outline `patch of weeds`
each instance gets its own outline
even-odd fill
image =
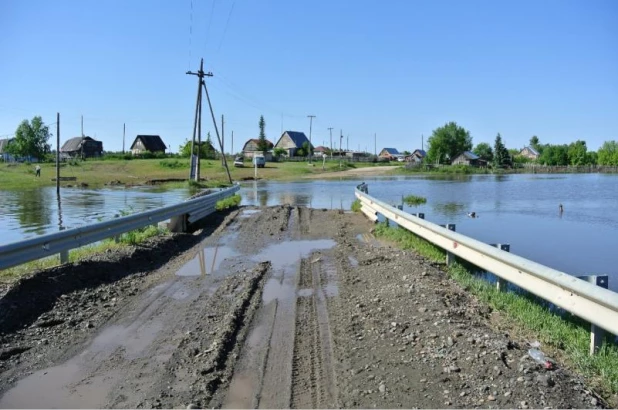
[[[427,202],[426,198],[418,196],[412,195],[408,195],[403,198],[404,203],[405,203],[409,206],[418,206],[426,203]]]
[[[180,161],[177,159],[173,160],[165,160],[159,161],[159,166],[163,168],[176,169],[188,168],[190,164],[186,161]]]
[[[238,194],[236,194],[232,196],[219,201],[216,203],[215,208],[218,211],[225,210],[225,209],[237,207],[240,204],[241,200],[241,196]]]
[[[351,210],[354,212],[360,212],[361,210],[362,205],[360,200],[358,199],[354,200],[351,205]]]

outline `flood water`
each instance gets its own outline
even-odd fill
[[[243,205],[268,206],[286,203],[317,208],[349,210],[354,197],[354,187],[363,181],[369,183],[369,194],[392,204],[401,204],[402,196],[410,194],[426,197],[427,203],[417,207],[403,206],[406,212],[424,212],[426,220],[437,223],[454,223],[458,232],[488,243],[509,243],[511,252],[573,275],[605,274],[610,276],[609,288],[618,292],[618,271],[616,267],[618,247],[618,175],[606,174],[569,174],[563,175],[529,174],[524,175],[421,176],[378,177],[342,180],[309,180],[301,182],[275,182],[261,181],[244,184],[241,192]],[[124,211],[136,212],[179,202],[192,195],[187,188],[165,191],[150,188],[136,189],[106,189],[98,190],[62,189],[60,207],[53,187],[29,191],[0,191],[0,244],[12,242],[28,237],[57,231],[59,227],[70,228],[114,217]],[[467,213],[475,211],[478,218],[468,218]],[[558,209],[561,203],[564,210],[561,214]]]

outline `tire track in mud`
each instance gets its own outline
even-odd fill
[[[337,406],[337,392],[332,345],[332,340],[329,323],[325,292],[322,283],[326,276],[325,269],[335,269],[329,256],[322,254],[316,259],[314,253],[307,259],[303,260],[299,274],[299,297],[297,297],[293,364],[290,408],[332,408]]]

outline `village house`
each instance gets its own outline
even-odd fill
[[[259,139],[250,139],[243,145],[242,152],[243,156],[248,158],[252,158],[256,155],[263,155],[267,161],[271,161],[272,159],[272,151],[274,144],[270,141],[266,139],[267,152],[265,152],[258,150]]]
[[[60,155],[73,158],[91,158],[103,156],[103,145],[101,141],[98,141],[88,136],[77,137],[71,138],[64,143],[60,149]]]
[[[291,131],[285,131],[281,136],[275,145],[275,148],[282,148],[286,150],[288,156],[295,156],[298,150],[302,148],[305,142],[309,145],[309,140],[303,132]],[[304,154],[307,155],[307,153]]]
[[[525,147],[520,151],[518,155],[532,160],[536,160],[538,159],[540,155],[538,151],[533,148],[529,146],[528,146],[526,147]]]
[[[327,154],[328,150],[326,147],[322,146],[319,146],[314,148],[314,155],[317,156],[323,156]]]
[[[411,163],[421,163],[426,156],[426,151],[425,151],[421,149],[416,149],[415,151],[405,157],[405,161]]]
[[[390,161],[394,161],[403,156],[397,149],[393,148],[383,148],[380,152],[378,156],[381,158],[385,158],[389,160]]]
[[[131,146],[130,149],[133,155],[138,155],[145,152],[158,153],[165,153],[167,148],[165,144],[162,140],[160,136],[156,135],[137,135],[137,136]]]
[[[475,154],[469,151],[465,151],[456,157],[451,161],[451,165],[461,165],[476,166],[480,166],[482,163],[481,159]]]

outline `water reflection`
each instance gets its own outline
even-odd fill
[[[44,191],[39,189],[34,189],[30,190],[15,191],[15,200],[21,205],[14,210],[17,215],[19,223],[25,233],[30,233],[41,234],[45,233],[45,227],[50,225],[52,220],[53,198]]]

